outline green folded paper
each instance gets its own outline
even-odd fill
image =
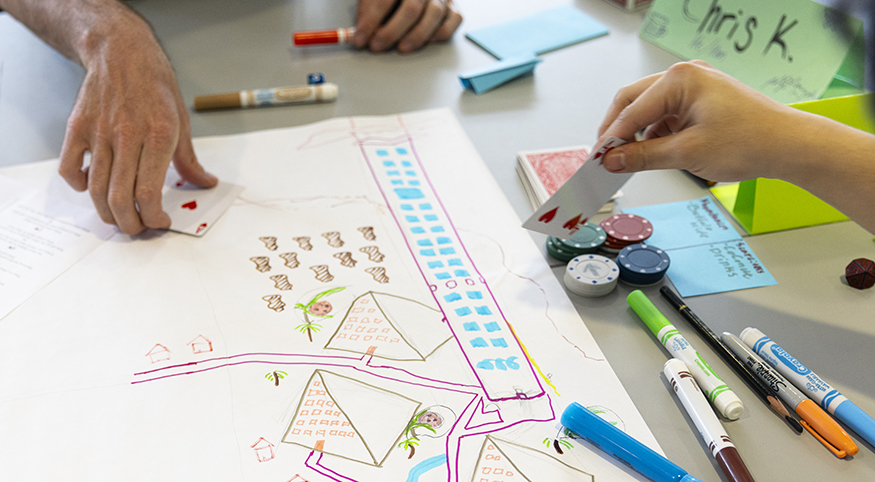
[[[780,180],[760,178],[726,186],[717,186],[711,189],[713,194],[747,232],[752,235],[831,223],[847,220],[847,216],[802,188]],[[861,130],[875,134],[875,119],[868,110],[873,101],[872,94],[861,94],[806,102],[790,105],[801,110],[830,118]]]

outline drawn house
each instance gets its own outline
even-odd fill
[[[354,300],[339,326],[324,348],[370,355],[376,357],[399,361],[423,361],[439,347],[448,341],[452,335],[443,320],[443,316],[440,311],[418,302],[389,294],[374,292],[367,292]]]
[[[275,456],[275,446],[271,443],[266,440],[261,436],[251,447],[255,452],[255,454],[259,462],[266,462],[272,460]]]
[[[594,476],[570,465],[552,456],[538,450],[495,438],[487,434],[482,446],[471,482],[552,482],[558,480],[571,480],[583,482],[594,482]]]
[[[192,348],[193,353],[196,354],[211,352],[213,351],[212,342],[201,335],[199,336],[187,344]]]
[[[163,361],[170,360],[170,351],[164,346],[160,344],[157,344],[152,347],[152,349],[145,355],[150,358],[150,362],[154,364]]]
[[[415,415],[421,404],[417,401],[393,392],[331,372],[316,369],[307,383],[282,442],[299,445],[309,449],[380,467],[393,449],[397,446],[411,418]]]

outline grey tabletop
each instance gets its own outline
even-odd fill
[[[593,143],[602,117],[618,88],[641,77],[663,70],[679,59],[637,38],[643,13],[625,13],[602,0],[527,2],[523,0],[457,0],[466,20],[452,41],[411,54],[374,54],[339,45],[297,50],[290,45],[292,31],[353,25],[356,3],[351,0],[241,2],[230,0],[136,0],[128,2],[152,23],[175,68],[186,105],[199,95],[306,83],[307,73],[320,72],[340,87],[340,98],[331,104],[190,114],[193,136],[223,135],[305,124],[340,116],[389,114],[438,107],[452,108],[521,219],[530,216],[531,208],[514,169],[517,151]],[[875,372],[867,368],[875,358],[875,290],[857,291],[841,281],[846,263],[858,257],[875,258],[873,237],[853,221],[746,238],[750,245],[779,283],[775,286],[697,297],[688,302],[715,331],[738,333],[747,326],[759,327],[870,414],[875,412]],[[0,167],[58,157],[68,116],[85,71],[49,48],[6,14],[0,14]],[[630,288],[623,286],[607,297],[592,300],[569,295],[669,458],[704,481],[725,480],[661,373],[667,354],[624,302]],[[658,287],[644,290],[746,403],[746,413],[740,420],[724,424],[754,476],[760,480],[875,480],[875,448],[855,436],[861,451],[849,461],[832,456],[811,435],[796,436],[751,393],[694,331],[659,298]],[[570,3],[610,28],[608,35],[546,54],[534,74],[480,96],[461,90],[458,73],[492,63],[495,59],[464,37],[464,32],[566,3]],[[665,171],[636,174],[627,184],[616,209],[697,198],[708,194],[705,188],[681,172]],[[563,263],[547,258],[561,280]],[[533,235],[534,241],[543,246],[544,236]]]

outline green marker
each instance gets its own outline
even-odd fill
[[[680,333],[662,314],[653,304],[641,290],[635,290],[628,295],[627,302],[644,322],[650,330],[672,355],[686,364],[699,386],[703,391],[706,397],[723,416],[730,420],[737,420],[744,411],[743,403],[717,375]]]

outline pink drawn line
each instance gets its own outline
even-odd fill
[[[316,450],[310,452],[304,464],[305,466],[326,477],[337,482],[345,482],[343,481],[357,482],[356,479],[351,479],[321,465],[321,459],[324,454],[321,451],[314,465],[310,465],[310,460]],[[328,473],[330,473],[340,478],[334,477]],[[324,470],[319,470],[320,468]]]
[[[438,383],[453,385],[460,387],[476,389],[483,388],[479,386],[456,383],[424,377],[414,374],[409,371],[400,368],[389,366],[375,365],[371,365],[370,361],[374,359],[371,356],[366,363],[368,367],[380,369],[387,369],[400,371],[412,377],[423,380]]]
[[[274,356],[285,357],[285,356],[322,358],[342,360],[359,361],[364,358],[347,357],[326,355],[311,355],[301,354],[279,353],[269,353],[257,352],[255,353],[246,353],[221,357],[216,357],[182,364],[172,365],[133,374],[136,376],[144,375],[160,371],[187,366],[194,366],[199,364],[211,362],[219,360],[228,360],[241,357],[250,356]]]
[[[272,362],[256,360],[246,360],[248,361],[231,362],[192,371],[165,375],[143,380],[136,380],[131,382],[132,385],[144,383],[174,377],[206,372],[225,367],[252,364],[289,365],[303,365],[305,366],[314,365],[318,367],[326,367],[347,368],[379,378],[413,386],[442,390],[471,395],[478,395],[480,394],[468,391],[445,387],[428,385],[399,379],[373,373],[352,365],[348,365],[332,363],[300,362]]]

